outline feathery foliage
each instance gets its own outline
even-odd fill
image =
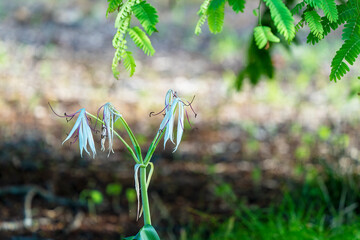
[[[157,31],[155,27],[158,21],[156,9],[145,1],[137,0],[128,0],[124,3],[123,0],[108,0],[109,6],[106,14],[116,11],[118,11],[115,23],[115,27],[117,31],[113,39],[113,45],[116,50],[113,58],[112,69],[114,77],[118,80],[119,72],[117,69],[119,63],[123,62],[125,68],[129,73],[130,77],[134,74],[136,66],[134,58],[131,51],[127,51],[127,43],[126,38],[128,34],[137,46],[144,51],[145,55],[152,56],[155,52],[150,40],[146,34],[150,35],[154,32]],[[130,27],[131,20],[133,15],[137,18],[147,33],[142,31],[139,27]]]
[[[226,0],[212,0],[210,3],[207,11],[209,28],[212,33],[215,34],[220,33],[222,30],[224,22],[225,1]]]
[[[360,53],[360,35],[359,33],[355,33],[350,39],[345,40],[344,44],[341,47],[336,53],[334,59],[332,60],[331,67],[330,80],[334,80],[335,81],[340,79],[350,70],[348,66],[345,62],[346,60],[350,65],[354,65],[353,64]]]
[[[295,36],[295,31],[294,20],[292,16],[290,11],[281,0],[264,0],[264,1],[269,8],[270,9],[271,17],[274,22],[274,23],[277,28],[278,32],[284,36],[286,40],[291,41]]]
[[[336,22],[338,19],[338,13],[336,5],[335,0],[322,0],[321,7],[323,10],[326,16],[329,20],[331,22]]]
[[[245,0],[228,0],[228,3],[236,13],[243,12],[245,7]]]
[[[134,74],[136,66],[135,61],[132,55],[132,52],[128,51],[125,51],[124,56],[124,66],[126,70],[130,73],[130,77]]]
[[[201,5],[199,10],[197,14],[199,15],[199,19],[196,25],[195,30],[195,34],[198,35],[201,33],[201,28],[202,26],[205,22],[207,18],[207,10],[210,3],[210,0],[205,0]]]
[[[320,8],[322,3],[322,0],[303,0],[307,3],[306,4],[314,8]]]
[[[321,39],[323,38],[323,31],[324,33],[323,27],[320,21],[321,21],[321,17],[319,16],[315,10],[311,10],[313,11],[308,11],[304,13],[305,19],[306,22],[308,23],[311,33],[318,38]]]
[[[331,71],[330,80],[337,80],[344,76],[349,69],[348,64],[352,64],[359,55],[360,15],[360,0],[342,0],[337,4],[337,0],[306,0],[298,1],[296,5],[293,0],[260,0],[258,7],[255,11],[259,25],[254,28],[254,34],[249,46],[247,66],[239,72],[237,87],[240,88],[244,79],[248,77],[253,84],[257,83],[262,75],[272,78],[274,70],[271,59],[271,42],[276,43],[280,42],[285,48],[289,45],[274,34],[276,31],[285,38],[286,42],[296,41],[295,36],[304,25],[308,24],[310,31],[307,37],[307,43],[316,44],[333,30],[337,29],[344,24],[342,38],[344,42],[341,47],[336,53],[331,65]],[[156,26],[158,19],[157,10],[145,0],[108,0],[107,14],[118,11],[115,23],[117,30],[113,40],[113,45],[116,50],[114,56],[112,68],[115,77],[118,77],[117,65],[122,62],[132,77],[136,66],[132,52],[128,50],[126,38],[128,34],[133,42],[149,56],[153,55],[155,51],[148,36],[157,31]],[[244,12],[246,0],[204,0],[198,12],[199,18],[195,28],[195,34],[200,34],[202,25],[207,21],[210,32],[216,34],[222,31],[224,23],[226,2],[235,13]],[[142,27],[130,27],[132,15],[138,19]],[[297,15],[301,18],[295,26],[293,15]],[[262,1],[266,6],[265,10],[261,9]],[[288,7],[292,7],[291,12]]]
[[[305,2],[301,2],[297,4],[296,4],[294,8],[292,9],[291,10],[291,14],[294,15],[299,14],[300,12],[305,6],[306,5]]]
[[[254,30],[254,37],[256,44],[260,50],[261,49],[263,48],[270,42],[280,42],[280,39],[273,34],[270,27],[262,26],[257,26]]]
[[[158,22],[158,17],[156,9],[151,5],[145,1],[143,1],[138,4],[134,5],[132,8],[134,14],[141,24],[149,36],[151,36],[153,32],[157,32],[156,25]]]
[[[106,17],[108,17],[108,14],[113,12],[117,10],[117,9],[121,7],[123,1],[121,0],[108,0],[108,7],[106,13]]]
[[[141,49],[143,50],[146,55],[151,56],[155,53],[155,51],[152,45],[150,40],[146,34],[146,33],[142,31],[139,27],[135,26],[136,27],[130,28],[128,30],[129,34],[132,39],[137,46]]]
[[[351,38],[354,34],[359,33],[360,29],[360,15],[356,14],[353,18],[349,19],[344,26],[342,37],[343,40],[347,40]]]

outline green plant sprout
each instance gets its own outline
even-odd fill
[[[343,25],[342,45],[336,53],[331,62],[331,71],[329,77],[331,81],[340,80],[350,69],[348,64],[353,65],[360,53],[360,0],[301,0],[297,1],[291,0],[258,0],[258,8],[252,9],[257,23],[249,40],[245,66],[239,72],[236,80],[235,87],[240,89],[245,78],[249,79],[252,84],[257,84],[262,76],[272,78],[274,73],[274,65],[271,58],[273,47],[278,42],[286,48],[292,42],[298,42],[296,37],[300,29],[307,25],[310,31],[307,36],[307,43],[314,45],[318,43],[330,33]],[[108,8],[106,14],[117,12],[115,23],[116,33],[113,39],[113,45],[116,50],[113,59],[112,68],[115,78],[119,77],[118,65],[122,63],[131,76],[134,74],[136,66],[132,52],[127,50],[127,38],[128,34],[133,41],[148,57],[153,55],[155,51],[148,36],[157,31],[156,25],[159,21],[156,8],[145,0],[108,0]],[[203,0],[198,13],[199,19],[195,27],[195,34],[198,35],[202,32],[201,27],[207,21],[210,32],[214,34],[222,33],[225,18],[226,8],[230,7],[235,13],[244,12],[246,0]],[[138,19],[144,30],[136,26],[130,27],[132,18]]]
[[[80,201],[86,202],[88,206],[89,212],[91,216],[96,216],[96,210],[95,206],[101,204],[103,201],[103,196],[101,192],[97,190],[94,190],[86,189],[81,192],[79,197]]]
[[[91,114],[83,108],[72,114],[59,115],[54,112],[58,117],[65,117],[69,122],[77,116],[77,119],[72,129],[63,143],[74,137],[74,142],[79,141],[80,153],[82,157],[83,150],[94,158],[96,154],[96,150],[93,137],[92,132],[96,131],[96,127],[97,123],[101,123],[102,127],[101,134],[101,150],[106,151],[105,143],[107,139],[109,154],[113,152],[113,137],[117,136],[126,147],[135,162],[134,173],[136,196],[138,200],[137,211],[137,220],[143,215],[144,225],[137,235],[124,239],[133,240],[160,239],[157,233],[151,224],[151,219],[148,195],[148,189],[155,165],[151,162],[151,158],[162,137],[164,137],[164,149],[168,140],[175,144],[174,152],[176,151],[181,141],[184,129],[185,115],[190,125],[188,114],[185,108],[190,107],[196,118],[196,114],[191,104],[194,99],[190,102],[184,99],[178,97],[177,92],[170,90],[166,93],[165,100],[165,106],[163,110],[158,113],[151,112],[150,117],[164,113],[164,117],[156,134],[147,152],[145,158],[143,158],[141,149],[135,136],[123,117],[114,107],[111,103],[107,103],[100,107],[96,115]],[[127,143],[115,129],[114,125],[116,121],[120,121],[121,125],[125,128],[130,138],[133,148]],[[82,195],[92,200],[93,195],[93,191],[84,191]],[[177,114],[177,125],[176,142],[174,136],[174,123]],[[91,118],[96,120],[94,128],[91,125]],[[140,208],[140,195],[141,197],[142,208]],[[92,154],[87,150],[88,145]],[[99,200],[97,194],[95,200]]]
[[[118,212],[120,211],[120,207],[119,202],[120,195],[122,191],[122,185],[119,183],[111,183],[106,186],[106,193],[107,195],[112,197],[112,206],[115,211]]]

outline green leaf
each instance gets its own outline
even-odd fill
[[[145,1],[143,1],[131,7],[134,14],[141,24],[149,36],[151,36],[153,32],[157,32],[156,25],[158,22],[158,17],[156,9],[151,5]]]
[[[313,11],[308,11],[304,13],[305,19],[306,22],[308,23],[311,33],[313,33],[317,38],[322,39],[324,30],[322,25],[321,22],[321,18],[314,9]]]
[[[129,72],[130,77],[133,76],[133,75],[135,71],[136,66],[135,61],[133,57],[131,52],[129,51],[125,51],[124,58],[124,63],[123,61],[125,69]]]
[[[306,3],[307,4],[312,7],[315,8],[320,8],[322,4],[322,0],[304,0]]]
[[[205,22],[207,18],[207,10],[209,6],[210,0],[205,0],[201,5],[199,10],[197,14],[198,14],[200,18],[199,19],[195,28],[195,34],[198,35],[201,33],[201,27]]]
[[[111,183],[106,186],[106,193],[111,196],[119,196],[121,194],[122,190],[122,185],[119,183]]]
[[[90,198],[92,201],[93,202],[96,204],[101,204],[103,201],[103,196],[101,192],[97,190],[91,190],[90,193]]]
[[[331,22],[336,22],[338,19],[338,13],[336,5],[335,0],[322,0],[322,2],[321,6],[326,16],[329,20]]]
[[[271,17],[279,33],[283,35],[284,36],[286,40],[291,41],[295,36],[295,31],[294,20],[292,16],[290,11],[281,0],[264,0],[264,1],[269,8],[270,10]]]
[[[150,56],[154,55],[155,51],[152,45],[150,40],[146,34],[147,33],[143,32],[140,28],[135,26],[136,27],[130,28],[128,30],[129,34],[132,39],[137,46],[141,49],[143,50],[146,55]]]
[[[241,12],[243,12],[245,7],[245,0],[228,0],[228,3],[236,13]]]
[[[301,2],[296,5],[295,6],[292,10],[291,8],[291,14],[294,15],[299,14],[301,10],[305,7],[305,2]]]
[[[108,14],[113,12],[117,10],[120,6],[121,8],[122,2],[122,0],[108,0],[108,7],[106,13],[106,17],[108,17]]]
[[[220,33],[222,30],[224,21],[225,1],[226,0],[213,0],[212,2],[211,0],[209,7],[207,11],[209,28],[212,33],[215,34]]]
[[[160,240],[160,238],[157,233],[155,229],[151,225],[147,224],[142,228],[141,229],[136,236],[135,236],[124,238],[124,240]]]
[[[330,80],[335,80],[340,79],[350,70],[348,66],[344,61],[346,60],[350,65],[354,65],[353,64],[360,53],[360,35],[358,34],[354,34],[352,38],[345,40],[344,44],[341,47],[336,53],[335,56],[332,61],[331,66]]]
[[[280,39],[274,35],[271,31],[271,28],[266,26],[259,26],[254,29],[254,36],[256,44],[260,50],[261,49],[264,48],[268,42],[280,42]]]
[[[354,34],[359,33],[360,33],[360,14],[356,14],[353,18],[349,19],[345,25],[344,26],[342,37],[343,40],[346,40],[351,38]]]
[[[160,238],[157,233],[155,229],[150,225],[147,224],[141,229],[139,233],[140,233],[140,239],[143,240],[160,240]]]

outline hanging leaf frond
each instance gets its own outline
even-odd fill
[[[340,79],[350,70],[348,66],[344,61],[347,61],[350,65],[354,65],[353,64],[360,53],[360,36],[357,32],[353,37],[345,41],[343,45],[341,47],[336,53],[334,59],[332,60],[331,67],[330,80],[334,80],[335,81]]]
[[[323,37],[323,31],[324,33],[323,27],[321,23],[321,18],[314,9],[313,11],[308,11],[304,13],[305,19],[306,22],[308,23],[311,33],[315,35],[317,38],[322,39]]]
[[[143,1],[138,4],[134,5],[132,8],[134,14],[150,37],[153,32],[157,32],[156,25],[158,22],[158,17],[156,9],[151,5],[145,1]]]
[[[269,8],[270,10],[271,17],[279,33],[283,35],[284,36],[286,40],[291,41],[295,36],[295,31],[294,20],[292,16],[290,11],[281,0],[264,0],[264,1]]]
[[[271,31],[271,28],[266,26],[257,26],[254,30],[254,37],[256,44],[260,50],[261,49],[264,48],[267,44],[269,42],[280,42],[280,39],[274,35]]]
[[[146,55],[151,56],[155,53],[155,51],[152,45],[150,40],[146,34],[146,33],[142,31],[139,27],[135,26],[136,27],[130,28],[128,30],[129,34],[132,39],[137,46],[141,49],[143,50]]]
[[[226,0],[212,0],[210,3],[210,4],[207,11],[208,18],[209,30],[214,34],[220,33],[222,30],[224,22],[225,1]]]
[[[245,7],[245,0],[228,0],[228,3],[236,13],[243,12]]]

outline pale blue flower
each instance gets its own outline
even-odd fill
[[[68,140],[76,133],[78,133],[77,134],[76,138],[80,141],[79,142],[80,151],[81,157],[82,155],[84,148],[86,152],[91,156],[89,151],[87,149],[87,145],[89,145],[91,152],[92,150],[93,158],[94,158],[96,154],[96,151],[92,134],[92,131],[89,125],[85,109],[83,108],[71,115],[66,115],[64,116],[74,118],[78,113],[78,117],[72,129],[65,140],[64,140],[62,144],[63,144]]]
[[[106,136],[108,139],[108,147],[109,153],[114,152],[113,149],[113,144],[114,128],[114,124],[121,116],[121,114],[115,109],[111,103],[106,103],[106,104],[99,108],[98,113],[103,107],[103,121],[105,124],[103,125],[101,139],[101,150],[105,152],[105,146]]]

